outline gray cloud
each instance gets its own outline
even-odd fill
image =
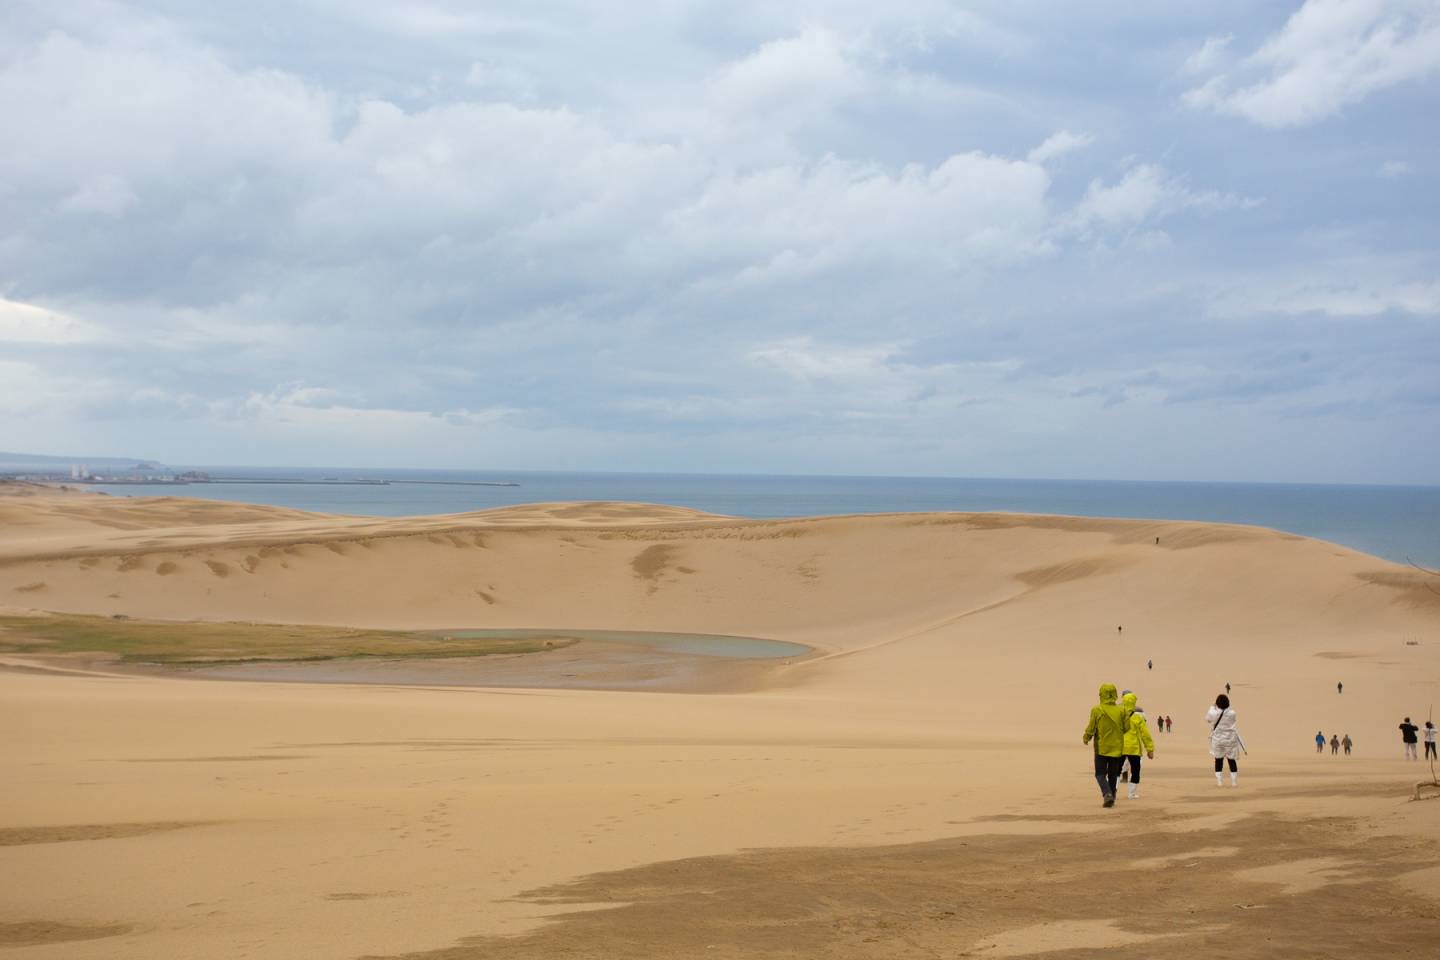
[[[1413,193],[1434,176],[1421,165],[1433,134],[1403,116],[1367,130],[1374,147],[1356,149],[1345,118],[1301,143],[1176,106],[1166,82],[1235,68],[1232,52],[1295,24],[1246,22],[1245,13],[1042,17],[995,4],[960,12],[919,0],[888,5],[735,5],[721,15],[693,5],[639,18],[607,6],[304,4],[193,11],[180,3],[23,6],[0,22],[0,114],[25,145],[0,157],[0,448],[89,450],[181,460],[620,468],[1004,474],[1281,477],[1306,458],[1286,449],[1321,442],[1307,424],[1322,419],[1340,434],[1386,410],[1395,416],[1393,456],[1333,479],[1424,479],[1440,464],[1407,445],[1408,418],[1434,412],[1436,223]],[[1170,454],[1147,464],[1114,455],[1138,437]],[[1075,36],[1180,52],[1167,59],[1078,43]],[[1406,177],[1375,176],[1398,156],[1409,157]],[[1196,441],[1187,451],[1167,439],[1180,429]]]

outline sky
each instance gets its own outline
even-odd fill
[[[1326,0],[1157,4],[816,0],[695,2],[261,0],[235,3],[0,0],[0,450],[151,458],[172,463],[1440,484],[1440,1]]]

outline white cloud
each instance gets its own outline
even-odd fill
[[[1308,0],[1279,31],[1232,71],[1211,78],[1183,95],[1186,105],[1239,116],[1266,127],[1296,127],[1324,120],[1384,89],[1424,79],[1440,69],[1440,6],[1430,0]]]
[[[1378,283],[1372,282],[1347,283],[1303,283],[1243,291],[1220,299],[1214,306],[1217,313],[1241,316],[1263,313],[1279,313],[1293,315],[1315,313],[1344,318],[1374,317],[1394,311],[1420,316],[1440,316],[1440,282]]]
[[[1133,225],[1142,222],[1159,210],[1163,202],[1177,191],[1160,167],[1149,164],[1141,164],[1130,169],[1119,182],[1108,186],[1098,179],[1091,182],[1084,197],[1076,209],[1076,218],[1082,222],[1098,222],[1114,225]]]
[[[340,401],[340,392],[330,388],[292,385],[264,393],[251,393],[237,405],[218,404],[214,412],[233,418],[258,420],[278,426],[310,432],[333,430],[345,433],[372,431],[377,437],[419,431],[432,436],[461,428],[494,424],[518,412],[506,406],[474,410],[463,408],[438,411],[397,409],[371,406],[359,406]]]
[[[752,54],[725,65],[710,82],[711,109],[727,135],[752,137],[764,130],[781,137],[795,128],[823,124],[835,108],[865,89],[864,70],[854,62],[841,37],[823,28],[811,28],[794,37],[766,42]]]
[[[498,99],[524,102],[536,99],[536,84],[531,76],[519,68],[495,61],[474,61],[470,66],[466,76],[467,84],[479,90],[489,99]]]
[[[1073,133],[1065,129],[1053,134],[1027,154],[1027,160],[1032,163],[1041,164],[1087,146],[1093,142],[1093,136],[1087,133]]]
[[[1182,74],[1192,75],[1210,73],[1223,63],[1227,56],[1229,47],[1234,39],[1233,35],[1214,36],[1207,38],[1199,48],[1186,59],[1181,68]]]
[[[1085,194],[1070,215],[1069,225],[1083,230],[1094,227],[1132,228],[1145,222],[1187,210],[1206,212],[1252,208],[1260,204],[1257,199],[1215,191],[1192,192],[1181,178],[1174,177],[1157,164],[1139,164],[1129,169],[1119,181],[1109,185],[1097,178],[1090,183]],[[1148,250],[1169,243],[1170,237],[1163,235],[1145,240]]]
[[[1408,162],[1397,160],[1384,161],[1377,171],[1377,175],[1385,179],[1395,179],[1409,174],[1413,168]]]
[[[30,304],[0,298],[0,342],[61,345],[98,342],[108,338],[107,333],[100,327],[59,311],[51,310]]]
[[[793,338],[753,350],[750,354],[751,359],[773,366],[792,376],[803,379],[821,378],[850,380],[874,377],[887,371],[890,361],[900,353],[902,346],[895,344],[884,344],[861,347],[821,347],[808,337]]]

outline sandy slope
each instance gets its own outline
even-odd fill
[[[818,655],[768,670],[748,692],[708,695],[257,684],[0,673],[0,721],[12,735],[0,848],[0,924],[69,924],[10,928],[12,941],[109,934],[11,950],[12,956],[358,956],[441,948],[468,936],[529,929],[547,907],[511,898],[521,891],[597,872],[755,847],[848,846],[1041,828],[975,819],[1000,813],[1060,816],[1062,828],[1101,828],[1079,734],[1100,680],[1136,688],[1151,711],[1175,717],[1140,801],[1201,829],[1251,811],[1342,815],[1433,832],[1440,803],[1396,806],[1407,776],[1394,727],[1402,714],[1422,715],[1440,691],[1440,600],[1415,572],[1337,546],[1266,530],[1209,524],[958,514],[745,521],[641,504],[563,504],[400,520],[327,516],[200,501],[48,495],[0,497],[0,605],[182,619],[241,619],[395,627],[571,627],[728,633],[807,642]],[[1198,717],[1223,683],[1230,682],[1251,751],[1241,789],[1217,807]],[[988,923],[945,934],[954,953],[1001,933],[996,950],[1030,949],[1048,937],[996,912]],[[1352,734],[1359,758],[1316,758],[1308,741],[1318,726]],[[841,948],[812,941],[796,955],[873,955],[863,938]],[[1096,944],[1121,935],[1105,923],[1073,934]],[[1133,823],[1162,832],[1165,817]],[[1299,855],[1277,847],[1280,866]]]

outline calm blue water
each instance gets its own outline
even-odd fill
[[[1440,487],[1358,486],[920,478],[694,475],[595,473],[324,469],[201,468],[217,475],[351,479],[362,478],[515,481],[519,487],[274,485],[98,486],[115,495],[176,495],[270,504],[320,512],[388,516],[462,512],[524,503],[581,500],[624,500],[684,506],[721,514],[760,518],[834,514],[924,511],[1008,511],[1114,517],[1214,521],[1261,525],[1335,542],[1399,562],[1411,561],[1440,569]]]

